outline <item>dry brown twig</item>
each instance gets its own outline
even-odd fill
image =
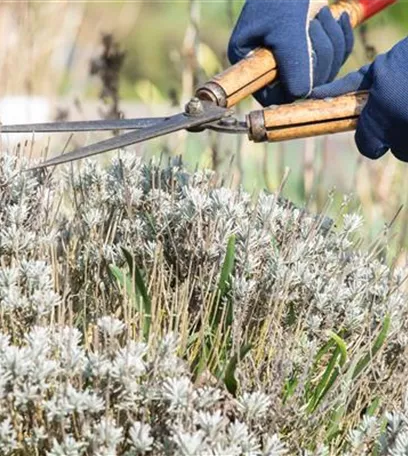
[[[103,50],[100,56],[92,60],[90,66],[90,74],[98,76],[102,83],[102,88],[100,92],[100,98],[108,108],[106,111],[100,110],[101,116],[106,119],[110,119],[121,118],[123,115],[119,107],[120,98],[119,93],[120,73],[123,67],[124,61],[126,56],[126,52],[121,50],[119,44],[114,38],[112,34],[104,34],[102,37]]]

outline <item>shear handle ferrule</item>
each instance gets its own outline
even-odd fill
[[[287,105],[275,106],[271,108],[251,112],[247,117],[247,121],[250,139],[255,142],[275,142],[342,132],[350,131],[356,128],[360,114],[366,105],[368,98],[368,92],[358,92],[331,99],[321,100],[313,100]]]

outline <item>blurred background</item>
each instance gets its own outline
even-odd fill
[[[20,0],[16,2],[0,1],[0,122],[4,124],[44,121],[61,119],[74,120],[118,117],[163,116],[180,110],[193,93],[195,87],[227,66],[226,49],[231,30],[244,2],[235,0],[210,0],[68,1],[38,1]],[[384,232],[391,243],[391,254],[398,264],[405,264],[405,252],[408,242],[408,165],[400,164],[389,154],[378,162],[371,162],[360,156],[355,147],[352,133],[277,144],[253,145],[245,138],[209,133],[193,134],[181,133],[133,147],[134,152],[146,157],[159,156],[165,159],[181,155],[188,168],[210,167],[219,171],[232,186],[242,186],[254,194],[263,189],[275,192],[285,180],[284,196],[317,212],[326,211],[333,217],[342,205],[360,212],[365,218],[364,242],[385,242]],[[355,70],[408,34],[408,9],[402,1],[395,5],[356,32],[357,48],[342,72]],[[21,144],[34,156],[59,154],[63,149],[86,144],[104,138],[102,133],[70,135],[66,134],[15,136],[1,134],[2,148],[21,150]],[[236,110],[242,117],[245,112],[259,107],[254,100],[248,100]]]

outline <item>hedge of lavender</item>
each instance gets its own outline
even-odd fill
[[[392,270],[380,260],[376,246],[368,251],[359,248],[360,216],[343,211],[335,221],[300,210],[277,195],[264,193],[255,199],[243,191],[234,191],[218,185],[215,174],[206,170],[190,174],[177,162],[165,167],[125,155],[104,165],[94,161],[58,170],[21,172],[28,162],[4,153],[0,154],[0,455],[292,455],[408,455],[408,401],[406,397],[408,304],[402,289],[404,270]],[[222,309],[215,329],[212,311]]]

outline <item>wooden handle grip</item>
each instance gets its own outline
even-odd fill
[[[250,95],[276,80],[278,76],[277,63],[271,51],[261,48],[254,51],[244,59],[217,76],[197,90],[196,96],[200,98],[211,101],[220,106],[227,107],[231,107]],[[369,17],[395,2],[397,0],[339,0],[329,7],[335,17],[338,18],[345,12],[349,13],[353,28],[357,26]]]
[[[359,92],[332,99],[320,100],[310,100],[252,112],[247,117],[247,121],[250,132],[250,139],[256,142],[275,142],[342,132],[355,130],[360,115],[368,100],[368,92]]]

